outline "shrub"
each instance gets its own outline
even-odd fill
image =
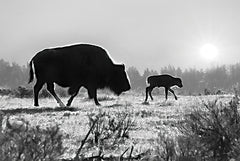
[[[62,145],[62,135],[59,130],[58,126],[49,127],[45,129],[41,129],[39,126],[31,127],[28,122],[22,120],[22,124],[21,128],[14,126],[8,122],[7,118],[7,125],[5,131],[0,133],[0,141],[1,149],[0,154],[1,160],[12,161],[17,161],[15,160],[22,161],[36,161],[41,160],[50,161],[59,160],[59,157],[64,153],[64,149]]]
[[[19,86],[18,88],[13,91],[13,95],[16,97],[23,98],[29,98],[33,96],[33,91],[30,89],[25,88],[27,87]]]
[[[9,95],[13,92],[9,89],[0,89],[0,95],[4,96],[5,95]]]
[[[13,89],[0,89],[0,95],[7,95],[19,98],[29,98],[33,97],[33,89],[31,88],[26,87],[22,86],[17,87],[19,88]],[[48,89],[44,88],[40,91],[39,96],[39,97],[43,98],[47,98],[51,97],[51,94],[46,90]],[[66,90],[61,88],[56,88],[56,90],[55,90],[57,94],[61,97],[67,97],[68,95]]]
[[[20,86],[16,89],[12,91],[14,92],[12,92],[14,97],[23,98],[29,98],[33,97],[33,90],[31,88],[27,88],[22,86]],[[47,98],[51,97],[51,94],[48,92],[46,88],[43,88],[39,93],[39,97],[42,98]]]
[[[211,93],[209,89],[205,88],[204,91],[204,95],[210,95]]]
[[[156,149],[155,151],[157,152],[155,152],[158,157],[165,161],[165,160],[167,161],[171,161],[176,160],[176,144],[174,139],[166,130],[162,130],[158,133],[158,137],[156,141],[158,145],[157,144]]]
[[[47,98],[51,97],[51,94],[46,90],[48,89],[44,88],[40,91],[39,96],[39,97],[43,98]]]
[[[119,144],[124,142],[125,140],[129,138],[129,131],[132,127],[134,122],[132,120],[130,115],[126,113],[116,113],[115,116],[105,112],[101,113],[101,111],[99,114],[95,115],[89,115],[89,126],[91,127],[93,123],[97,120],[96,124],[93,130],[92,129],[92,133],[94,136],[92,141],[90,141],[94,144],[92,145],[101,146],[101,148],[108,149],[113,148]]]
[[[222,90],[222,89],[218,89],[215,93],[217,95],[221,95],[226,93]]]
[[[237,109],[238,105],[238,102],[234,101],[236,99],[232,99],[228,104],[224,104],[216,100],[212,102],[204,103],[201,108],[197,108],[190,114],[186,115],[186,118],[178,129],[183,133],[183,137],[178,139],[178,142],[181,155],[189,156],[206,160],[213,160],[211,159],[220,160],[227,160],[233,157],[238,157],[240,150],[239,146],[240,132],[240,117],[239,113]]]

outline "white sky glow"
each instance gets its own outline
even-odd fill
[[[185,68],[193,67],[200,68],[205,68],[209,66],[209,63],[203,60],[199,51],[203,45],[209,42],[213,42],[219,52],[217,58],[219,64],[225,64],[236,63],[240,58],[240,35],[240,9],[239,11],[240,1],[236,0],[199,0],[195,1],[189,0],[174,0],[170,1],[162,0],[152,0],[148,1],[138,0],[123,0],[119,1],[105,0],[92,0],[88,1],[76,0],[61,1],[57,0],[23,0],[19,1],[9,0],[7,1],[0,1],[0,57],[8,61],[14,61],[24,65],[39,51],[45,48],[80,43],[91,43],[100,45],[107,49],[112,58],[117,62],[125,63],[127,67],[134,66],[141,70],[148,68],[158,70],[164,66],[170,65]]]

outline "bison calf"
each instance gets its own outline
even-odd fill
[[[149,76],[147,79],[147,83],[148,81],[149,85],[150,86],[146,87],[146,95],[145,102],[147,101],[148,97],[148,92],[150,96],[153,101],[153,98],[151,94],[151,93],[153,89],[153,88],[158,87],[164,87],[165,89],[165,97],[167,101],[168,91],[169,91],[174,94],[173,95],[177,101],[177,97],[174,92],[170,87],[174,86],[175,85],[176,85],[181,88],[182,86],[183,88],[182,82],[180,78],[175,78],[169,75],[165,75],[167,74],[163,75],[159,75]]]

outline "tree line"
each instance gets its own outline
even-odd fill
[[[2,59],[0,59],[0,87],[9,88],[15,88],[22,85],[27,85],[28,79],[28,70],[26,66],[21,66],[14,62],[12,63],[10,63]]]
[[[146,78],[151,75],[162,74],[169,74],[176,77],[180,77],[182,79],[184,88],[177,90],[183,94],[192,95],[203,94],[209,91],[209,93],[223,91],[227,92],[231,92],[234,86],[240,82],[240,62],[232,65],[223,65],[210,68],[205,70],[193,68],[186,69],[184,70],[178,67],[177,68],[171,65],[163,67],[158,71],[149,69],[147,67],[144,71],[142,75],[137,68],[132,66],[127,69],[127,71],[131,84],[131,88],[136,91],[145,90],[147,85]],[[27,85],[29,75],[28,74],[29,71],[27,66],[23,65],[23,66],[19,65],[16,63],[10,63],[0,58],[0,87],[9,88],[16,88],[19,86],[29,86]]]
[[[142,75],[140,73],[135,67],[129,67],[127,71],[129,77],[131,82],[132,89],[137,90],[144,90],[146,86],[146,78],[151,75],[162,74],[169,74],[176,77],[181,77],[183,84],[183,88],[179,90],[182,94],[188,95],[211,94],[226,93],[233,92],[233,88],[240,82],[240,63],[237,63],[233,65],[223,65],[210,68],[205,70],[192,68],[187,69],[183,70],[180,67],[176,68],[170,65],[165,67],[160,68],[160,72],[153,70],[145,69]]]

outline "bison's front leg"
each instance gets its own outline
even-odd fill
[[[152,94],[151,93],[154,87],[150,86],[148,87],[146,87],[146,95],[145,102],[147,102],[148,96],[148,92],[151,99],[152,101],[153,99]]]
[[[75,94],[71,95],[71,96],[68,101],[67,104],[67,106],[70,106],[74,98],[78,93],[78,90]]]
[[[98,102],[97,97],[94,97],[95,104],[98,106],[102,105]]]
[[[102,105],[98,102],[97,95],[97,89],[92,87],[88,89],[89,98],[94,98],[94,101],[97,106]]]
[[[68,92],[71,96],[68,101],[67,104],[67,106],[70,106],[74,98],[78,93],[80,88],[80,86],[73,86],[69,88]]]

